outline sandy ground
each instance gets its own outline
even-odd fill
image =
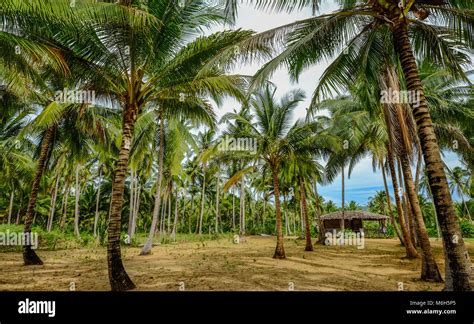
[[[304,252],[304,240],[285,239],[286,260],[278,260],[272,259],[275,243],[275,237],[247,237],[247,242],[236,245],[229,238],[213,241],[171,244],[154,247],[152,256],[139,256],[139,248],[124,248],[122,252],[126,269],[139,290],[162,291],[192,290],[205,291],[260,291],[289,290],[338,291],[391,291],[398,290],[400,281],[405,291],[438,291],[442,289],[442,284],[428,283],[418,280],[422,261],[404,259],[404,250],[396,240],[366,239],[364,249],[358,249],[354,246],[315,246],[315,252]],[[94,290],[105,291],[109,290],[107,274],[106,252],[105,248],[51,251],[37,251],[46,265],[23,267],[21,254],[16,252],[0,253],[0,291],[11,290],[68,291],[73,284],[76,290]],[[444,275],[444,263],[440,241],[433,240],[432,244],[441,271]],[[474,243],[468,243],[471,256],[474,255]]]

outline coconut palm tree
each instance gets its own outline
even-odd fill
[[[272,177],[274,197],[274,201],[276,213],[276,226],[277,244],[273,258],[285,259],[285,254],[283,242],[282,222],[280,202],[280,185],[279,176],[282,161],[293,154],[305,152],[310,155],[312,141],[310,141],[314,125],[301,122],[297,122],[291,126],[292,113],[296,107],[298,103],[304,99],[304,94],[297,90],[287,94],[278,102],[275,98],[276,89],[268,85],[261,90],[255,93],[250,100],[249,105],[255,113],[255,122],[242,118],[239,114],[233,113],[229,113],[224,116],[223,120],[237,120],[244,125],[249,130],[244,137],[256,139],[257,145],[257,152],[256,157],[263,167],[267,168],[271,171]]]

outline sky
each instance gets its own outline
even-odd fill
[[[376,191],[383,190],[383,181],[381,173],[378,171],[374,173],[370,158],[365,158],[357,164],[348,180],[346,177],[345,188],[346,186],[345,197],[346,203],[352,200],[356,201],[359,205],[366,205],[369,197],[375,195]],[[310,8],[289,14],[285,13],[268,13],[255,9],[249,5],[242,4],[239,8],[239,12],[235,27],[238,28],[248,29],[260,32],[302,19],[312,16]],[[302,89],[306,94],[306,100],[300,103],[294,114],[294,119],[305,118],[306,113],[306,109],[309,105],[310,99],[319,79],[324,71],[331,62],[328,61],[312,67],[303,73],[296,85],[292,83],[284,67],[274,74],[271,80],[277,87],[277,95],[278,97],[293,89]],[[328,185],[318,187],[319,194],[323,196],[326,201],[331,200],[339,206],[341,205],[341,176],[338,176],[333,183]],[[229,99],[216,111],[218,119],[226,113],[239,109],[239,104],[233,100]],[[257,64],[248,65],[239,67],[233,72],[241,74],[253,75],[263,63],[261,61]],[[456,155],[452,152],[444,152],[444,160],[449,167],[460,165]],[[325,3],[320,8],[320,13],[325,13],[330,12],[336,9],[336,5]],[[392,182],[388,179],[389,184]]]

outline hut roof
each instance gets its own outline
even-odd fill
[[[348,219],[349,220],[353,219],[372,220],[384,220],[389,218],[390,217],[384,215],[363,211],[345,211],[344,214],[344,219]],[[321,220],[325,220],[342,219],[342,211],[338,211],[332,213],[326,214],[321,216]]]

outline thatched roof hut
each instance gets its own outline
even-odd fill
[[[344,211],[344,228],[349,229],[355,232],[360,232],[363,228],[363,220],[372,221],[379,221],[381,230],[385,229],[385,223],[389,217],[384,215],[363,211]],[[327,214],[320,217],[321,223],[322,221],[323,232],[341,229],[343,215],[341,211],[331,213]]]
[[[344,219],[347,220],[357,219],[366,220],[386,220],[390,217],[384,215],[363,211],[344,211]],[[321,220],[331,220],[338,219],[338,220],[342,219],[342,211],[338,211],[332,213],[326,214],[321,216]]]

